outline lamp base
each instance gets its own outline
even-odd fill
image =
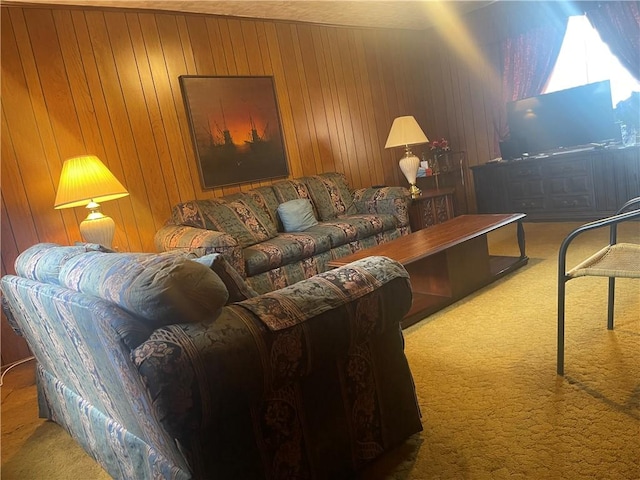
[[[418,198],[422,193],[422,191],[415,185],[417,184],[411,184],[410,188],[409,190],[412,198]]]
[[[80,227],[80,231],[84,240],[89,243],[94,243],[102,245],[108,248],[111,248],[115,232],[115,223],[112,218],[102,214],[99,210],[99,204],[93,202],[87,205],[91,211],[86,219],[81,222]]]
[[[421,194],[421,190],[416,185],[416,179],[420,161],[418,157],[412,154],[408,145],[406,148],[405,156],[400,159],[399,164],[400,169],[410,185],[410,192],[412,197],[415,198]]]

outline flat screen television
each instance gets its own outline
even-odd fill
[[[620,128],[615,122],[611,93],[610,82],[606,80],[551,93],[536,96],[507,103],[507,121],[510,133],[510,144],[517,144],[519,152],[531,155],[562,149],[569,149],[594,144],[600,144],[620,140]]]

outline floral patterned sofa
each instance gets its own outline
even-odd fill
[[[175,206],[170,221],[156,233],[155,242],[158,251],[168,251],[174,249],[199,249],[204,253],[222,253],[233,266],[257,292],[262,293],[278,289],[327,270],[327,263],[332,259],[341,257],[360,249],[376,245],[410,233],[408,210],[411,201],[409,191],[402,187],[367,188],[351,191],[343,174],[333,172],[277,182],[271,185],[217,199],[188,201]],[[282,204],[294,202],[304,198],[310,202],[313,215],[319,223],[301,231],[285,231],[281,216]]]
[[[13,328],[25,338],[37,361],[40,414],[63,426],[115,479],[323,479],[350,478],[365,465],[422,428],[411,374],[403,349],[403,339],[399,323],[412,301],[406,269],[386,257],[370,257],[267,294],[257,295],[219,253],[202,256],[179,251],[157,254],[112,253],[90,244],[63,247],[53,244],[38,244],[24,251],[16,261],[16,274],[1,278],[3,307]]]

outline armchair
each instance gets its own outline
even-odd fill
[[[615,283],[616,277],[631,278],[640,278],[640,244],[634,243],[617,243],[617,227],[620,223],[640,219],[640,196],[626,202],[613,216],[585,224],[573,230],[563,241],[559,250],[558,269],[557,368],[558,375],[564,375],[564,341],[565,319],[565,300],[566,284],[569,280],[582,276],[591,276],[608,277],[608,329],[612,330],[614,326],[614,305]],[[572,241],[578,236],[586,232],[605,227],[609,227],[610,231],[609,243],[596,253],[573,268],[567,271],[566,266],[567,251]],[[627,211],[632,205],[637,205],[635,209]]]

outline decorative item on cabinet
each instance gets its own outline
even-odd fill
[[[463,164],[464,165],[465,151],[447,151],[436,154],[429,160],[426,152],[423,152],[421,165],[418,171],[417,177],[420,178],[429,176],[433,176],[433,182],[436,189],[440,187],[442,181],[442,186],[456,186],[450,183],[450,179],[444,179],[444,175],[459,177],[457,180],[464,186],[465,184]],[[423,162],[427,162],[431,170],[431,175],[428,175],[424,167],[422,166]]]
[[[418,187],[424,192],[432,190],[441,190],[447,188],[454,189],[453,195],[454,201],[455,211],[457,215],[468,213],[468,208],[467,195],[470,194],[467,190],[468,183],[465,177],[465,169],[466,155],[464,151],[447,151],[438,155],[436,160],[431,159],[427,160],[429,166],[431,170],[430,174],[422,167],[418,170],[417,183]],[[430,151],[424,151],[422,155],[423,161],[428,157]]]
[[[450,169],[449,153],[451,150],[448,140],[443,138],[431,141],[427,144],[432,156],[432,166],[434,174],[447,173]]]
[[[430,176],[434,173],[432,169],[429,165],[429,163],[427,159],[426,152],[422,152],[422,161],[420,162],[420,166],[424,171],[425,176]]]

